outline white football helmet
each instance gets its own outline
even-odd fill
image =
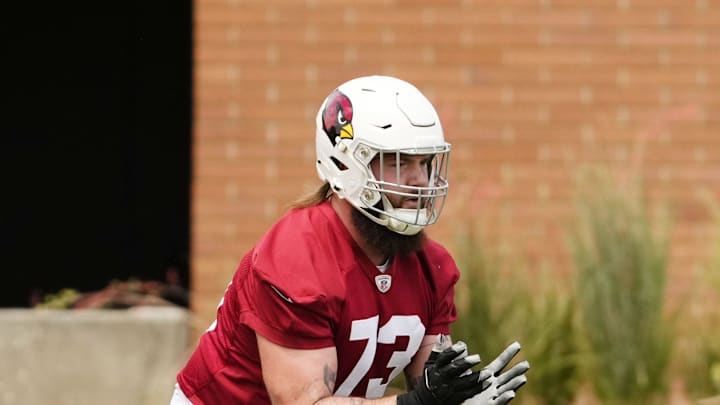
[[[384,76],[368,76],[354,79],[342,84],[328,96],[321,106],[316,118],[316,137],[317,169],[320,179],[329,183],[334,193],[346,200],[373,221],[403,235],[414,235],[426,226],[436,222],[443,208],[448,188],[448,169],[450,144],[446,142],[437,112],[428,99],[413,85],[396,78]],[[393,153],[398,162],[402,154],[432,156],[428,169],[429,184],[423,186],[410,186],[386,181],[382,171],[375,177],[370,165],[374,158],[382,159]],[[395,208],[390,202],[388,195],[417,198],[417,208]],[[395,179],[400,179],[400,165],[397,166]]]

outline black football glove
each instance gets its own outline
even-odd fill
[[[434,349],[424,367],[423,378],[412,391],[397,396],[397,405],[457,405],[479,393],[490,385],[486,381],[492,374],[489,370],[471,371],[472,367],[480,363],[480,357],[476,355],[467,356],[467,345],[463,342],[458,342],[443,351]]]

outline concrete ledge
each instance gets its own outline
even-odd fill
[[[126,310],[56,310],[12,309],[0,310],[0,404],[70,404],[74,405],[93,404],[168,404],[177,373],[189,354],[190,314],[186,309],[171,307],[136,307]]]

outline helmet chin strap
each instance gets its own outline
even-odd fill
[[[412,236],[418,234],[428,223],[427,213],[425,209],[421,209],[413,208],[409,209],[403,208],[394,208],[386,196],[381,196],[380,200],[375,205],[372,210],[361,206],[356,206],[364,215],[379,225],[384,226],[390,230],[401,235]],[[339,198],[345,198],[341,194]]]
[[[417,218],[418,222],[422,223],[426,222],[426,214],[423,210],[418,212],[418,209],[398,209],[390,208],[386,210],[397,217],[402,218],[402,220],[383,214],[380,216],[387,221],[386,227],[392,231],[404,235],[411,236],[420,232],[425,227],[421,225],[410,224]]]

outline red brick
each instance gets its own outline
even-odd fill
[[[673,281],[682,270],[705,260],[707,254],[709,215],[697,196],[704,190],[720,198],[720,61],[719,10],[701,2],[682,3],[676,0],[586,1],[581,5],[573,0],[492,0],[481,2],[391,1],[381,0],[352,4],[346,1],[265,1],[201,0],[195,4],[195,81],[192,225],[193,304],[199,332],[213,320],[216,304],[241,256],[285,210],[289,201],[318,184],[314,167],[314,116],[322,99],[338,84],[357,75],[376,73],[397,75],[418,85],[438,107],[449,141],[453,143],[450,196],[443,219],[428,231],[453,251],[459,225],[473,221],[490,221],[491,237],[503,238],[538,262],[552,262],[559,276],[570,274],[571,262],[565,241],[573,216],[574,179],[580,167],[587,163],[603,163],[619,174],[640,169],[653,204],[672,204],[677,214],[670,260]],[[688,285],[678,284],[669,294],[675,295]]]

